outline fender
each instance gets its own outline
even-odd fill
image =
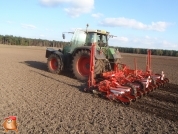
[[[82,50],[86,50],[91,51],[91,46],[82,46],[80,47],[76,47],[71,54],[72,54],[73,57],[78,51]]]
[[[91,46],[81,46],[83,47],[78,47],[75,49],[74,50],[72,54],[73,55],[75,55],[75,53],[81,50],[87,50],[91,52]],[[102,52],[101,54],[100,50],[96,50],[95,53],[95,58],[98,59],[106,59],[106,57]]]
[[[120,52],[117,50],[113,48],[109,48],[107,49],[108,59],[121,59],[122,58]]]
[[[52,48],[48,48],[46,49],[46,53],[45,57],[48,58],[51,54],[55,54],[58,55],[61,60],[64,61],[64,57],[63,53],[59,50],[56,50]]]
[[[45,57],[47,58],[53,53],[55,52],[53,51],[58,51],[52,48],[47,48],[46,51]]]
[[[60,56],[64,55],[63,54],[60,49],[58,50],[56,50],[52,48],[48,48],[46,49],[46,53],[45,57],[47,58],[52,54],[54,53]]]

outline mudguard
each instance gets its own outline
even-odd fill
[[[64,60],[64,56],[62,52],[58,50],[56,50],[52,48],[48,48],[46,49],[46,53],[45,57],[48,58],[51,54],[55,54],[59,56],[63,62]]]
[[[106,58],[105,54],[100,52],[100,50],[96,50],[95,53],[95,58],[98,59],[106,59]],[[75,49],[74,50],[72,54],[73,55],[78,51],[82,50],[86,50],[91,51],[91,46],[81,46],[83,47],[78,47]]]
[[[121,59],[122,58],[120,52],[114,48],[108,48],[107,52],[108,54],[108,59]]]
[[[48,48],[46,49],[46,53],[45,57],[47,58],[53,53],[55,52],[53,51],[57,51],[56,50],[52,48]]]

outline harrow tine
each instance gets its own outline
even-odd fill
[[[151,94],[150,93],[150,91],[147,91],[147,95]]]
[[[167,82],[165,83],[169,83],[169,79],[167,78],[163,79]]]
[[[144,94],[140,91],[138,91],[138,98],[141,99],[142,98]]]
[[[125,96],[121,98],[123,99],[119,100],[123,103],[122,104],[126,105],[130,105],[132,101],[131,100],[129,97]]]
[[[157,85],[153,84],[152,83],[153,91],[156,90],[156,86]]]
[[[157,89],[161,88],[160,87],[159,83],[157,81],[156,83]]]
[[[152,92],[154,91],[154,86],[153,85],[149,85],[149,87],[148,87],[151,93]]]
[[[157,90],[159,87],[159,86],[156,82],[155,86]]]
[[[148,89],[149,93],[152,92],[152,87],[150,86],[146,89]]]
[[[169,80],[170,79],[166,78],[164,80],[164,87],[167,87],[169,82]]]
[[[160,88],[162,88],[164,84],[163,83],[160,79],[159,84],[160,82]]]
[[[135,97],[130,101],[135,102],[136,102],[138,97]]]
[[[162,83],[160,81],[157,82],[159,87],[160,89],[162,87]]]

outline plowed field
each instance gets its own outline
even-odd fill
[[[96,97],[91,94],[82,92],[80,90],[83,83],[73,78],[71,74],[67,74],[57,75],[49,73],[46,66],[45,52],[46,48],[38,47],[24,47],[0,45],[0,122],[3,123],[5,117],[12,115],[17,116],[17,123],[19,124],[18,128],[19,134],[54,134],[52,133],[61,134],[97,134],[101,133],[106,134],[158,134],[156,133],[163,134],[167,133],[174,134],[178,134],[178,58],[172,57],[166,57],[152,56],[152,65],[153,71],[159,73],[163,70],[168,78],[170,79],[170,83],[168,87],[159,89],[151,93],[147,96],[128,106],[124,106],[123,104],[113,102],[100,98]],[[132,67],[134,63],[134,57],[138,58],[137,59],[139,69],[145,69],[145,55],[140,55],[122,54],[122,61]],[[3,133],[3,128],[1,124],[0,129],[0,133]],[[7,133],[14,133],[12,130]]]

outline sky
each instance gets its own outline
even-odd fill
[[[61,41],[70,41],[71,35],[66,35],[66,40],[62,39],[62,32],[69,32],[73,31],[78,28],[86,29],[86,24],[89,24],[89,29],[95,29],[106,30],[112,35],[118,36],[109,39],[109,45],[112,46],[125,47],[140,48],[153,49],[174,50],[178,51],[178,16],[177,18],[178,10],[178,0],[0,0],[0,35],[10,35],[38,39],[43,39]]]

